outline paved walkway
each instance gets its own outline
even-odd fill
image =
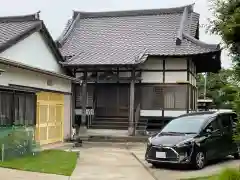
[[[75,170],[72,175],[71,180],[142,180],[140,179],[149,180],[155,180],[146,169],[136,159],[126,148],[122,147],[111,147],[101,147],[85,148],[81,149],[80,155],[80,159]]]

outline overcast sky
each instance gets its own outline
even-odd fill
[[[207,18],[211,17],[211,13],[208,11],[209,7],[208,0],[0,0],[1,4],[0,9],[0,16],[7,16],[16,15],[31,14],[36,12],[40,10],[41,12],[40,17],[45,23],[49,31],[55,40],[61,33],[68,19],[71,18],[73,10],[84,11],[105,11],[124,10],[143,9],[164,8],[180,6],[191,4],[195,2],[194,11],[200,14],[200,24],[208,24]],[[211,43],[218,43],[222,40],[219,37],[207,34],[206,34],[204,29],[202,28],[200,32],[200,39],[206,42]],[[229,59],[228,54],[225,50],[222,55],[222,65],[225,67],[229,67],[231,64],[230,57]]]

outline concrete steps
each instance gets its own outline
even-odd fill
[[[92,122],[90,126],[90,128],[95,129],[112,129],[123,130],[127,130],[128,128],[128,123],[129,125],[128,118],[129,117],[96,117]]]

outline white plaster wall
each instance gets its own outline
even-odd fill
[[[162,110],[141,110],[140,112],[140,116],[145,117],[158,117],[162,116]],[[183,110],[182,111],[178,110],[164,110],[164,117],[176,117],[187,113],[187,111]]]
[[[63,135],[64,133],[64,139],[69,139],[71,136],[72,119],[72,108],[71,101],[72,103],[71,96],[72,95],[64,95],[64,125],[63,123],[64,127],[63,129],[64,129]]]
[[[168,70],[182,70],[186,69],[187,70],[187,59],[181,58],[166,58],[165,61],[165,69]],[[145,83],[163,83],[163,72],[152,71],[150,72],[143,71],[142,74],[142,82]],[[144,70],[163,70],[163,58],[153,57],[151,57],[147,59],[147,61],[140,67]],[[186,82],[187,80],[187,71],[186,72],[182,72],[173,71],[169,72],[165,72],[165,82],[168,83],[175,83],[178,81],[182,81]]]
[[[183,72],[165,72],[165,82],[168,83],[173,83],[182,82],[186,82],[187,80],[187,71]]]
[[[31,71],[13,67],[11,66],[7,66],[0,64],[0,68],[5,70],[5,72],[0,75],[0,85],[4,85],[6,86],[9,84],[13,84],[17,85],[24,86],[39,88],[48,90],[52,90],[66,92],[71,92],[71,81],[65,79],[59,78],[52,76],[43,74],[36,72]],[[51,86],[47,85],[47,80],[52,80],[52,84]]]
[[[162,116],[162,110],[140,110],[140,116],[145,117],[158,117]]]
[[[6,58],[12,60],[19,62],[35,67],[59,73],[63,73],[64,72],[60,65],[58,64],[56,59],[52,52],[48,46],[45,42],[42,36],[39,32],[34,33],[23,40],[14,45],[0,54],[0,57]]]
[[[176,70],[180,69],[184,70],[182,69],[187,69],[187,59],[181,58],[167,58],[165,61],[165,69],[167,70],[171,70],[176,69]]]
[[[145,63],[143,64],[142,64],[141,68],[144,69],[159,70],[163,70],[163,60],[162,58],[154,57],[149,57]]]
[[[142,72],[142,82],[145,83],[163,83],[163,72]]]
[[[179,111],[175,110],[164,110],[164,116],[167,117],[176,117],[187,113],[187,111],[181,110],[183,111],[177,110]]]

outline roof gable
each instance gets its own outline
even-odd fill
[[[62,61],[62,57],[61,54],[56,46],[56,45],[49,33],[42,20],[39,19],[39,13],[41,12],[36,12],[38,13],[28,15],[20,16],[16,16],[0,17],[0,53],[4,51],[20,41],[26,38],[32,34],[36,32],[40,32],[47,44],[50,48],[55,57],[56,57],[57,61]]]

